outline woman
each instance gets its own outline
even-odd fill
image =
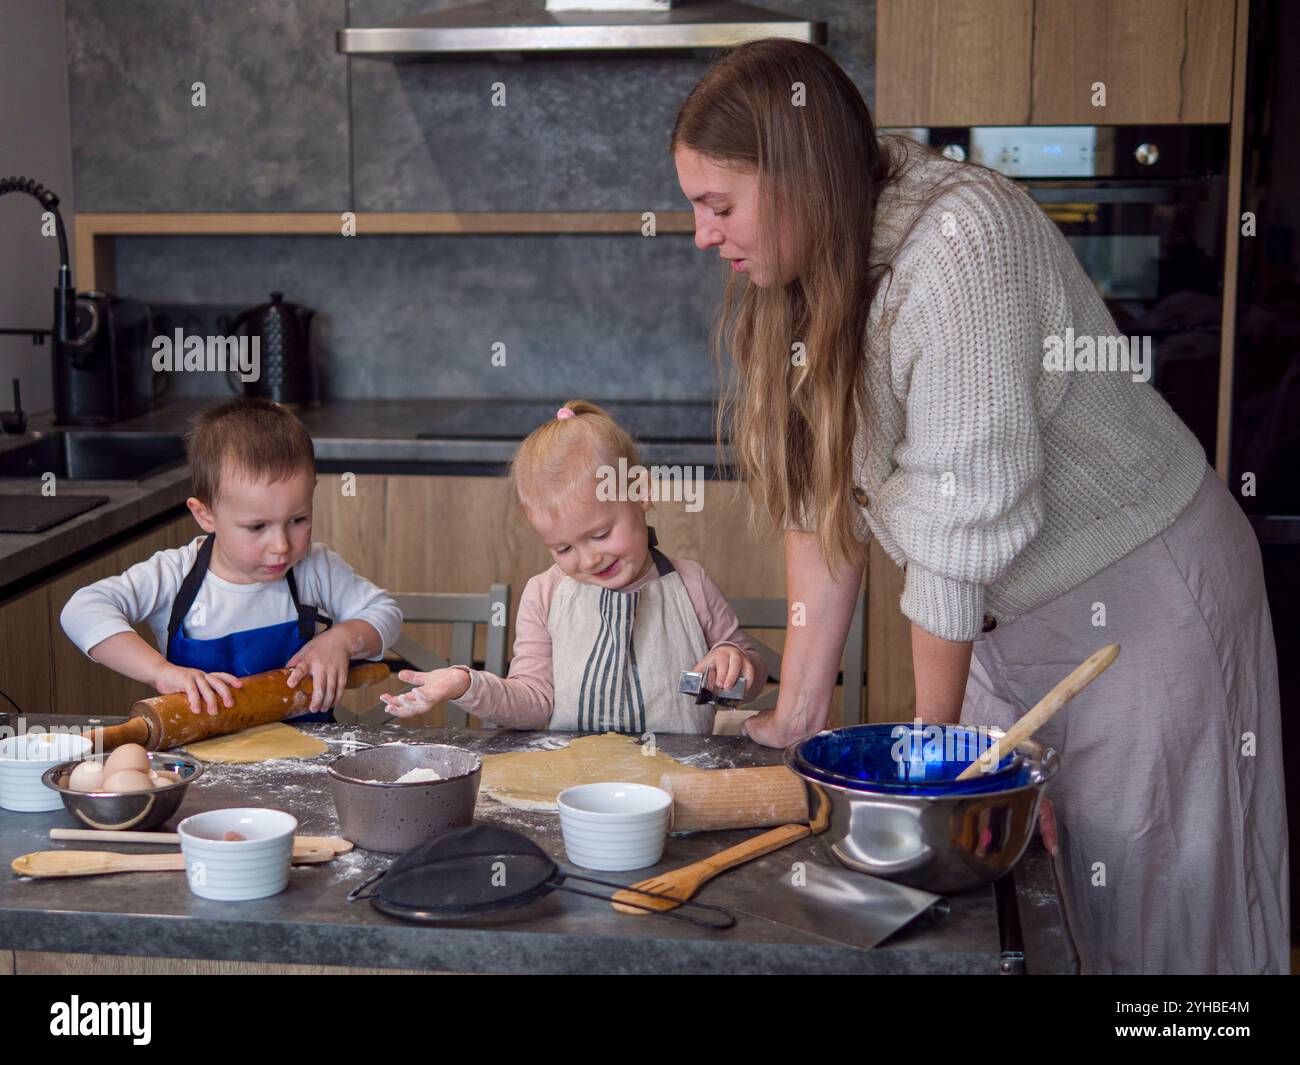
[[[681,187],[695,209],[696,245],[732,262],[718,340],[730,349],[733,371],[723,406],[754,508],[785,533],[788,597],[803,604],[806,624],[788,631],[778,706],[746,722],[751,739],[780,747],[823,728],[863,564],[862,543],[872,536],[905,572],[901,609],[911,622],[917,715],[929,721],[1008,726],[1094,649],[1115,641],[1124,648],[1118,661],[1038,734],[1062,755],[1063,769],[1051,786],[1057,829],[1056,870],[1067,922],[1083,972],[1285,972],[1288,968],[1287,854],[1276,661],[1258,548],[1246,518],[1205,461],[1204,450],[1132,362],[1100,370],[1054,357],[1115,335],[1115,323],[1057,229],[1023,192],[990,170],[954,163],[901,138],[879,138],[856,86],[821,50],[793,41],[761,41],[733,50],[699,83],[681,108],[670,140]]]

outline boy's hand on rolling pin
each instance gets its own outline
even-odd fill
[[[309,674],[313,682],[313,689],[309,710],[313,712],[329,709],[336,705],[346,689],[349,669],[349,652],[346,635],[332,628],[315,637],[303,646],[286,664],[291,671],[287,680],[288,686],[293,687]]]
[[[472,679],[465,670],[453,666],[424,673],[407,670],[399,671],[399,680],[418,686],[396,696],[386,693],[380,695],[388,708],[389,712],[399,717],[415,716],[429,712],[434,706],[443,701],[460,698],[468,691]]]
[[[242,688],[242,680],[228,673],[222,672],[207,673],[202,670],[165,663],[155,677],[152,685],[161,694],[166,694],[183,692],[187,695],[191,711],[197,714],[205,711],[214,716],[218,711],[218,701],[228,707],[233,705],[233,697],[229,688]]]
[[[751,679],[748,674],[749,664],[746,655],[736,647],[731,645],[720,645],[712,650],[692,668],[691,672],[702,672],[711,665],[714,671],[713,690],[716,694],[731,687],[743,675],[747,691]]]

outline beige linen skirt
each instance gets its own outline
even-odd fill
[[[962,715],[963,723],[1009,726],[1096,648],[1115,641],[1123,647],[1118,660],[1037,734],[1061,754],[1062,770],[1046,791],[1054,806],[1060,847],[1054,863],[1067,928],[1083,973],[1284,973],[1289,971],[1288,852],[1276,655],[1258,545],[1248,520],[1224,485],[1209,467],[1197,494],[1170,528],[1059,598],[977,638]]]

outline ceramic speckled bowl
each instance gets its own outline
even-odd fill
[[[482,765],[479,755],[453,746],[427,743],[392,743],[338,757],[329,767],[328,775],[341,826],[341,834],[362,849],[387,853],[401,853],[449,829],[469,826],[473,821]],[[434,769],[443,779],[425,782],[395,783],[397,778],[414,769]]]

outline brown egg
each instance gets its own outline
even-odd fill
[[[79,763],[71,772],[68,786],[74,790],[88,792],[103,790],[103,784],[105,777],[104,764],[99,762],[87,760]]]
[[[180,782],[182,779],[178,773],[168,770],[151,771],[151,778],[156,778],[159,785],[164,786],[174,783]]]
[[[146,773],[128,769],[118,771],[111,774],[106,773],[106,779],[104,783],[103,790],[116,793],[125,793],[150,790],[154,786]]]
[[[123,745],[114,750],[109,756],[105,763],[105,773],[110,775],[121,770],[133,770],[147,775],[151,767],[145,748],[137,744],[132,743]]]

